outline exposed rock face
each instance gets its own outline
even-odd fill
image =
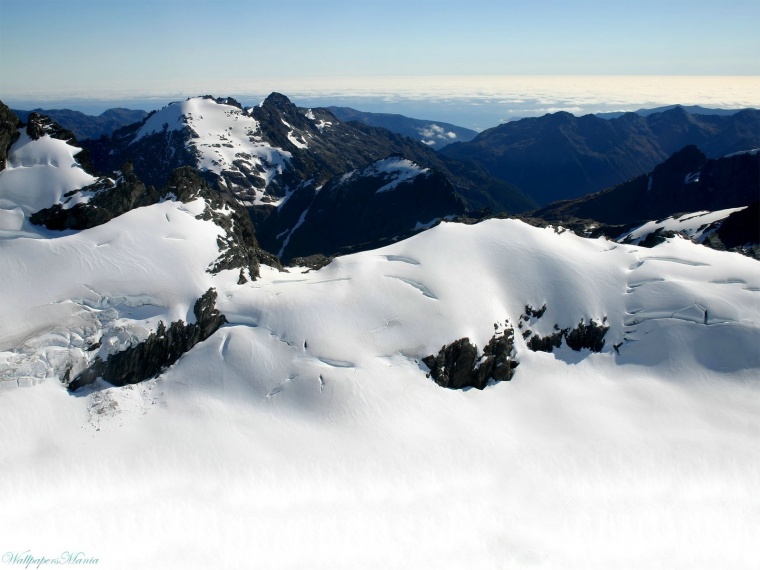
[[[545,336],[541,336],[528,329],[524,329],[525,323],[529,323],[532,319],[539,320],[545,313],[548,305],[544,304],[540,309],[535,309],[530,305],[526,305],[525,314],[521,315],[518,327],[522,331],[522,335],[529,349],[533,351],[552,352],[555,348],[559,348],[563,340],[573,351],[579,351],[586,348],[594,352],[601,352],[605,343],[604,338],[610,326],[606,324],[608,317],[604,317],[600,323],[591,318],[589,324],[585,324],[585,319],[581,319],[580,323],[575,328],[560,328],[558,324],[554,324],[554,332]]]
[[[195,323],[186,325],[182,320],[171,323],[168,328],[161,322],[156,332],[152,333],[144,342],[112,355],[104,361],[97,357],[90,366],[74,378],[68,385],[68,390],[73,391],[92,383],[99,377],[117,386],[137,383],[156,376],[173,364],[185,353],[198,343],[206,339],[228,321],[215,307],[217,292],[210,288],[194,305]]]
[[[19,137],[18,129],[23,125],[18,118],[5,104],[0,101],[0,170],[4,169],[6,165],[7,155],[9,150],[12,145]]]
[[[560,347],[563,339],[572,350],[579,351],[586,348],[594,352],[601,352],[605,343],[604,337],[609,329],[609,326],[605,324],[606,318],[600,324],[591,318],[589,325],[582,320],[575,328],[565,328],[561,329],[555,324],[556,332],[542,337],[527,329],[523,334],[529,349],[535,351],[551,352],[556,348]]]
[[[430,368],[430,374],[439,385],[449,388],[462,388],[474,385],[480,389],[484,387],[476,376],[477,347],[464,337],[442,347],[437,356],[429,355],[421,360]]]
[[[142,138],[138,144],[130,145],[143,123],[137,123],[117,129],[110,137],[101,137],[100,139],[83,141],[85,148],[89,150],[96,168],[101,173],[107,174],[120,168],[123,163],[132,162],[136,174],[147,184],[159,187],[167,183],[170,173],[181,166],[196,166],[196,153],[187,144],[193,134],[188,130],[171,130]],[[145,120],[149,118],[156,112],[151,112]]]
[[[363,250],[377,247],[385,240],[419,231],[427,223],[465,212],[466,202],[455,190],[448,178],[439,172],[422,168],[398,155],[393,155],[364,168],[332,179],[318,191],[303,189],[296,200],[288,200],[261,228],[264,246],[275,251],[286,261],[296,257],[307,257],[315,254],[332,255],[348,247],[361,244]]]
[[[734,251],[760,260],[760,201],[755,201],[745,209],[731,214],[717,225],[717,229],[713,232],[708,234],[703,243],[709,247],[720,250]]]
[[[566,333],[565,338],[567,344],[572,350],[579,351],[586,348],[594,352],[601,352],[605,343],[604,337],[609,329],[605,317],[601,324],[591,319],[588,325],[584,323],[583,318],[577,326]]]
[[[511,379],[518,364],[514,357],[514,332],[511,326],[507,326],[502,333],[495,334],[486,346],[482,356],[478,357],[478,349],[466,337],[455,341],[448,345],[443,346],[437,355],[430,355],[422,359],[430,370],[430,375],[440,386],[455,389],[474,387],[483,390],[489,381],[507,381]]]
[[[530,350],[535,351],[552,352],[556,348],[560,348],[562,340],[569,331],[569,329],[561,329],[553,333],[543,337],[535,334],[531,334],[530,330],[525,331],[524,336],[527,340],[527,345]]]

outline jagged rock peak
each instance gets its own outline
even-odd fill
[[[215,289],[209,288],[194,304],[195,323],[187,324],[180,320],[171,323],[168,327],[161,321],[156,331],[151,333],[145,341],[109,356],[105,361],[97,355],[88,367],[72,380],[68,378],[70,371],[66,375],[63,380],[71,392],[90,384],[101,378],[117,386],[133,384],[155,377],[172,365],[186,352],[209,337],[228,321],[216,307],[217,294]]]
[[[239,109],[243,110],[243,105],[235,99],[231,97],[222,97],[214,99],[216,103],[228,105],[233,106]]]
[[[46,134],[52,137],[69,142],[75,145],[77,144],[74,134],[57,123],[48,117],[35,112],[29,113],[26,129],[27,135],[35,141]]]
[[[262,103],[262,107],[270,106],[279,110],[296,110],[297,108],[286,96],[280,93],[276,92],[272,92]]]

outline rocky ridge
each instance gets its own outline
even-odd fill
[[[63,381],[71,392],[93,383],[99,378],[117,386],[137,383],[155,377],[177,361],[186,352],[216,332],[227,320],[215,307],[217,295],[216,290],[210,289],[195,302],[193,312],[197,322],[188,324],[181,320],[173,322],[167,328],[162,321],[155,332],[151,333],[145,341],[109,356],[105,361],[97,355],[87,368],[77,375],[73,380],[68,380],[68,371]]]

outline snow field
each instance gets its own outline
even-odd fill
[[[61,201],[64,194],[93,183],[97,180],[81,168],[76,161],[75,157],[81,149],[69,145],[64,141],[52,138],[47,134],[36,140],[32,140],[22,128],[19,138],[9,151],[6,168],[0,172],[0,230],[21,230],[21,217],[11,212],[18,212],[19,207],[26,216]]]
[[[652,249],[581,238],[562,230],[533,228],[515,220],[491,220],[472,226],[445,223],[389,247],[338,258],[320,271],[262,269],[262,279],[239,286],[235,270],[212,276],[204,271],[218,256],[218,226],[196,219],[205,203],[168,202],[134,210],[97,228],[64,234],[9,228],[0,242],[0,373],[13,385],[0,392],[0,550],[56,555],[72,548],[100,558],[99,568],[202,568],[232,566],[276,568],[417,568],[674,569],[753,568],[760,557],[755,528],[760,512],[760,403],[758,382],[760,331],[760,268],[754,260],[673,238]],[[102,384],[69,394],[56,378],[71,359],[83,359],[88,339],[104,337],[103,355],[153,331],[158,321],[192,320],[192,303],[212,285],[218,292],[217,306],[230,322],[156,379],[120,389]],[[519,366],[513,380],[474,390],[445,390],[426,377],[420,358],[465,335],[481,349],[507,318],[514,327]],[[546,302],[546,314],[527,323],[537,335],[605,317],[610,327],[602,353],[561,348],[551,354],[529,352],[516,324],[527,303],[538,309]],[[51,196],[31,196],[29,204],[50,206]]]

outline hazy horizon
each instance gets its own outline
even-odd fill
[[[116,90],[43,97],[0,97],[10,107],[23,110],[65,108],[96,115],[110,108],[123,107],[149,111],[159,109],[173,101],[206,94],[218,97],[234,97],[245,106],[257,105],[273,90],[284,94],[300,107],[346,106],[369,112],[396,113],[416,118],[443,121],[479,131],[516,118],[538,116],[559,111],[580,115],[591,113],[634,110],[677,104],[726,109],[760,108],[760,76],[487,76],[420,76],[416,77],[365,77],[278,79],[220,84],[218,89],[208,91],[199,86],[174,92],[152,93],[124,92]]]

